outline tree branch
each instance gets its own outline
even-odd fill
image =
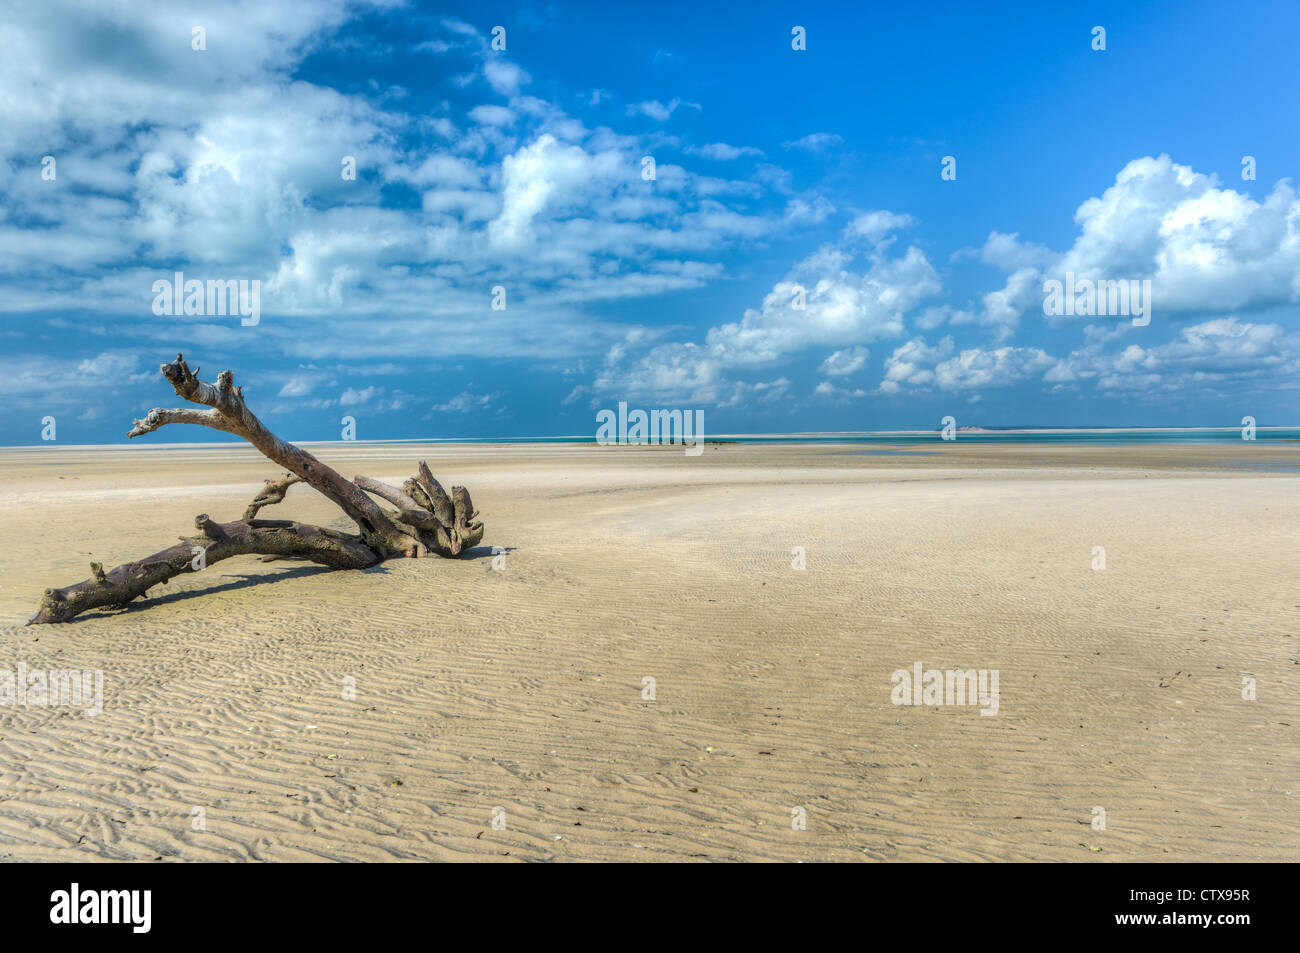
[[[303,482],[302,478],[291,474],[287,474],[282,478],[276,481],[266,480],[264,488],[250,503],[246,509],[243,518],[247,520],[255,518],[259,510],[264,507],[282,502],[287,492],[288,487],[297,483]]]
[[[160,367],[178,395],[210,409],[156,408],[135,423],[128,437],[143,436],[171,423],[195,424],[237,435],[288,471],[280,480],[269,480],[248,505],[241,520],[219,524],[202,513],[194,519],[198,533],[139,562],[128,563],[105,572],[100,562],[91,563],[91,578],[69,587],[45,590],[40,608],[29,624],[67,621],[90,608],[124,605],[172,577],[232,556],[297,557],[335,568],[366,568],[391,557],[421,557],[431,552],[453,558],[482,540],[484,530],[465,488],[456,486],[449,495],[432,475],[425,461],[419,461],[418,473],[400,489],[362,475],[349,482],[311,454],[278,438],[248,409],[230,371],[222,371],[215,384],[201,381],[179,353],[175,362]],[[261,508],[282,502],[290,486],[304,481],[341,508],[360,528],[360,536],[291,521],[256,519]],[[397,507],[396,513],[383,510],[367,493],[372,493]]]
[[[28,624],[64,622],[89,609],[108,606],[123,606],[146,593],[148,589],[181,574],[195,572],[194,561],[201,550],[203,567],[234,556],[249,554],[273,554],[279,556],[294,556],[333,568],[348,569],[366,568],[380,562],[380,557],[359,537],[292,521],[242,520],[217,525],[201,513],[195,522],[204,532],[136,562],[124,564],[105,573],[99,563],[91,563],[92,577],[80,583],[60,589],[45,589],[38,612]]]
[[[357,525],[366,541],[375,548],[390,555],[408,555],[410,548],[409,540],[362,490],[309,453],[278,438],[246,407],[241,388],[234,386],[232,371],[222,371],[215,385],[201,381],[178,353],[175,363],[161,365],[160,369],[178,395],[190,401],[212,407],[210,412],[154,409],[128,433],[129,438],[151,432],[168,423],[195,423],[241,436],[270,459],[299,477],[338,505]]]

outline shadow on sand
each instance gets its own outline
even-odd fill
[[[75,624],[84,620],[125,615],[160,606],[184,602],[196,598],[241,590],[291,579],[303,578],[343,571],[323,566],[306,564],[272,570],[259,574],[222,574],[228,581],[199,588],[176,589],[166,584],[156,587],[157,595],[140,598],[125,607],[91,610],[63,624]],[[502,552],[513,552],[515,547],[476,546],[461,552],[459,559],[476,561],[490,558]],[[384,563],[359,571],[367,574],[387,572]],[[297,562],[285,558],[284,563]]]

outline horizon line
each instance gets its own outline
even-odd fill
[[[501,443],[541,441],[597,442],[594,434],[572,435],[519,435],[504,437],[409,437],[342,440],[286,440],[291,444],[316,445],[427,443],[456,444]],[[970,425],[957,428],[957,433],[1064,433],[1221,432],[1240,431],[1242,426],[1150,427],[1119,426],[1109,427],[983,426]],[[123,442],[64,444],[54,441],[23,445],[0,444],[0,451],[36,450],[56,447],[64,449],[123,449],[134,446],[150,448],[198,448],[214,446],[253,446],[241,438],[167,443],[134,443],[128,438],[123,438]],[[821,437],[940,435],[943,428],[921,430],[879,430],[724,433],[700,436],[699,442],[706,443],[722,439],[767,439]],[[1255,425],[1255,432],[1300,429],[1297,425]]]

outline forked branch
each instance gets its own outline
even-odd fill
[[[134,438],[174,423],[196,424],[240,436],[288,472],[280,480],[269,480],[245,510],[243,519],[220,524],[201,513],[195,520],[196,535],[181,537],[179,543],[148,557],[107,571],[98,563],[91,563],[92,577],[69,587],[45,590],[40,608],[29,624],[66,621],[91,608],[124,606],[160,583],[235,555],[258,554],[273,557],[296,557],[334,568],[366,568],[386,559],[434,554],[453,558],[481,541],[484,530],[465,488],[456,486],[449,496],[421,460],[416,475],[400,489],[362,475],[350,482],[306,451],[278,438],[249,410],[230,370],[221,372],[215,384],[201,381],[180,356],[160,369],[179,396],[210,409],[155,408],[133,426],[128,436]],[[356,535],[292,521],[257,519],[260,509],[283,501],[290,485],[306,483],[336,504],[359,527]],[[384,510],[368,492],[395,506],[396,510]]]

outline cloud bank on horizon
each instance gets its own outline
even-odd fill
[[[1102,4],[1084,21],[1027,5],[996,14],[956,7],[915,23],[901,10],[871,21],[856,5],[768,6],[745,18],[668,4],[641,13],[588,4],[520,4],[495,11],[384,1],[151,3],[114,7],[55,1],[12,10],[0,28],[0,340],[0,442],[37,444],[45,416],[58,419],[60,442],[120,442],[132,418],[169,399],[156,365],[179,351],[211,373],[230,366],[260,415],[290,439],[334,439],[346,414],[363,438],[592,434],[595,409],[618,405],[707,408],[712,432],[933,428],[949,413],[965,424],[1235,426],[1245,413],[1265,424],[1297,424],[1296,372],[1300,367],[1300,200],[1291,181],[1298,143],[1282,92],[1298,88],[1281,11],[1251,4],[1162,15]],[[256,321],[212,309],[211,282],[246,282],[261,288]],[[189,307],[156,308],[156,283],[181,275],[209,286]],[[1067,279],[1091,292],[1050,314],[1044,288]],[[1149,324],[1130,312],[1145,282]]]

